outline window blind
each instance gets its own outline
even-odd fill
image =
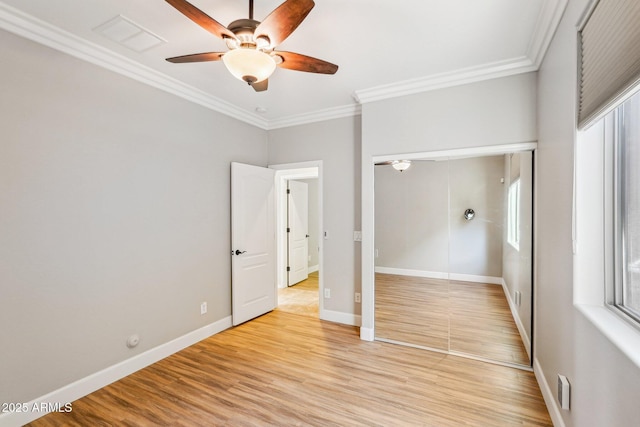
[[[640,0],[600,0],[595,7],[580,31],[580,63],[578,125],[582,130],[613,108],[630,93],[640,82]]]

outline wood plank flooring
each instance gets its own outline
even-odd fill
[[[449,288],[448,280],[428,279],[415,277],[375,273],[375,337],[388,339],[447,351],[449,347]]]
[[[500,362],[529,366],[530,362],[501,286],[490,284],[485,284],[376,273],[375,328],[376,337],[447,351],[453,351]]]
[[[30,424],[34,426],[373,426],[552,426],[533,373],[437,353],[379,342],[366,342],[359,339],[357,328],[276,310],[259,318],[213,336],[75,402],[71,413],[52,413]]]
[[[497,361],[530,366],[530,361],[515,322],[502,287],[498,285],[451,281],[450,286],[450,346],[451,350]]]
[[[277,310],[298,314],[305,315],[317,318],[319,317],[319,279],[318,272],[310,273],[307,279],[293,286],[285,288],[278,289],[278,306]]]

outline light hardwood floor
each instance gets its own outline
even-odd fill
[[[317,318],[319,317],[319,296],[318,292],[319,282],[319,272],[310,273],[307,279],[290,287],[278,289],[278,305],[277,309],[286,312],[310,316]]]
[[[384,274],[377,273],[376,278],[375,315],[376,337],[447,351],[452,351],[505,363],[529,366],[530,362],[501,286],[490,284],[484,284]]]
[[[417,349],[378,342],[360,341],[357,328],[276,310],[259,318],[213,336],[75,402],[71,413],[52,413],[34,422],[30,426],[352,426],[431,426],[444,427],[475,426],[552,426],[533,373]]]

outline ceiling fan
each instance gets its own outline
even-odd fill
[[[173,63],[184,63],[222,60],[230,72],[237,78],[246,82],[258,92],[268,90],[268,78],[277,67],[298,71],[325,74],[335,74],[339,66],[322,60],[297,53],[273,50],[279,45],[297,28],[315,5],[314,0],[287,0],[270,13],[262,22],[253,19],[253,0],[249,0],[249,19],[239,19],[231,22],[227,28],[185,0],[165,0],[173,7],[204,29],[225,41],[230,51],[224,52],[206,52],[168,58],[166,60]]]

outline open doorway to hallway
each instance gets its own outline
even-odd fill
[[[309,274],[308,278],[292,286],[278,289],[278,310],[286,312],[319,318],[319,272],[316,271]]]
[[[276,170],[277,220],[276,234],[277,246],[277,264],[278,310],[315,317],[322,317],[323,304],[320,296],[323,292],[322,263],[323,240],[321,236],[322,232],[322,180],[321,161],[269,166]],[[305,209],[289,209],[292,205],[290,188],[302,185],[307,193]],[[306,223],[305,230],[296,232],[293,228],[301,222]],[[296,233],[305,243],[303,251],[299,241],[293,238]],[[304,221],[295,217],[306,210]]]

